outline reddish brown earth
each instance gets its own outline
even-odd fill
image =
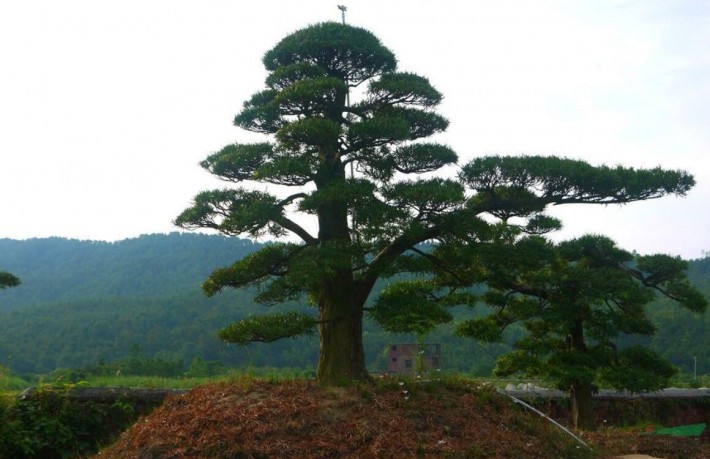
[[[185,394],[171,397],[159,408],[124,433],[115,444],[99,453],[98,458],[416,458],[571,458],[608,457],[614,454],[638,452],[627,447],[633,433],[624,432],[626,440],[599,436],[600,456],[592,454],[578,443],[538,416],[525,411],[489,386],[463,382],[402,383],[395,381],[380,382],[376,385],[344,388],[323,388],[309,381],[269,382],[251,379],[245,379],[199,387]],[[597,445],[596,436],[586,440]]]

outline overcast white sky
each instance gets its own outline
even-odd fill
[[[208,154],[231,142],[256,139],[230,123],[246,98],[263,87],[262,55],[288,33],[313,23],[340,19],[339,2],[347,5],[347,22],[371,30],[398,56],[400,69],[425,75],[446,96],[439,111],[451,120],[451,128],[439,140],[453,146],[463,161],[486,154],[554,154],[601,164],[686,169],[694,174],[698,184],[686,198],[669,198],[619,207],[573,206],[555,210],[565,223],[564,238],[591,232],[608,234],[625,248],[643,253],[662,252],[698,259],[710,246],[710,3],[705,0],[553,0],[467,1],[319,0],[242,2],[234,0],[83,0],[28,0],[0,2],[0,237],[19,239],[52,236],[102,240],[113,240],[175,230],[171,222],[200,190],[222,186],[196,164]]]

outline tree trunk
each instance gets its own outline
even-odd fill
[[[570,387],[570,393],[571,409],[573,425],[576,429],[589,430],[595,430],[596,427],[594,415],[592,395],[592,387],[590,383],[579,381]]]
[[[322,293],[319,308],[319,326],[320,344],[317,377],[319,384],[329,386],[342,386],[352,384],[352,382],[367,382],[371,380],[366,368],[362,336],[363,309],[354,292],[352,282],[330,282]]]
[[[580,379],[577,379],[570,387],[570,398],[573,426],[578,429],[587,430],[595,430],[595,422],[592,395],[592,382]],[[570,332],[569,338],[570,340],[569,345],[572,351],[583,353],[586,351],[586,346],[584,334],[584,324],[582,320],[576,320]]]
[[[329,386],[341,386],[370,380],[366,367],[362,337],[362,327],[364,298],[357,294],[353,273],[352,258],[348,251],[351,246],[351,233],[348,224],[348,204],[332,196],[318,207],[319,232],[318,239],[321,244],[344,250],[344,258],[336,261],[331,258],[332,269],[321,282],[318,294],[319,298],[319,333],[320,343],[317,376],[319,384]],[[335,144],[323,150],[320,170],[315,181],[319,191],[331,192],[327,189],[334,184],[344,184],[346,179],[345,169],[338,156],[339,146]],[[343,92],[343,103],[346,96]]]

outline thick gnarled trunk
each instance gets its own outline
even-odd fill
[[[361,305],[354,295],[352,282],[345,278],[338,282],[332,282],[322,291],[319,307],[319,326],[320,344],[317,376],[319,384],[331,386],[339,386],[348,385],[354,382],[371,381],[365,365],[365,360],[362,336],[362,328],[363,310]]]
[[[370,380],[365,364],[362,329],[364,299],[357,295],[352,266],[352,259],[348,253],[351,242],[348,224],[348,208],[346,204],[336,201],[324,204],[318,209],[319,227],[319,239],[322,244],[331,244],[344,250],[344,258],[336,262],[330,274],[322,280],[318,294],[319,300],[319,333],[320,343],[317,376],[319,384],[329,386],[340,386]],[[332,168],[324,168],[329,171],[319,186],[325,188],[331,183],[344,181],[345,175],[343,166],[338,160]]]

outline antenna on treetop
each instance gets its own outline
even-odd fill
[[[345,12],[347,11],[347,7],[344,5],[337,5],[338,8],[341,12],[342,19],[342,23],[345,24]]]
[[[356,230],[356,214],[354,209],[351,209],[351,214],[353,230],[354,235],[357,240],[358,236]],[[347,11],[347,7],[344,5],[336,5],[341,12],[342,22],[344,26],[346,24],[345,17],[345,12]],[[350,161],[350,171],[351,179],[354,179],[354,162]],[[350,107],[349,90],[346,94],[346,106]],[[346,81],[347,84],[347,78]]]

